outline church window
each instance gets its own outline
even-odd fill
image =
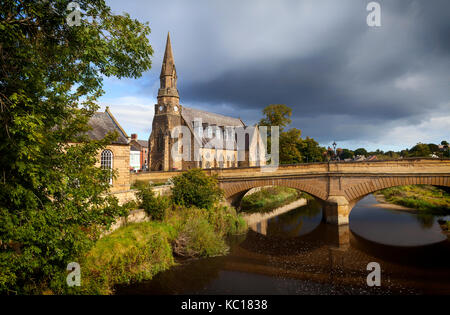
[[[111,150],[103,150],[101,154],[101,168],[103,169],[112,170],[113,166],[113,154]],[[109,182],[110,186],[112,183],[112,173]]]

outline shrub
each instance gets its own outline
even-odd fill
[[[173,178],[172,199],[175,204],[189,207],[194,206],[204,209],[211,209],[214,205],[214,204],[222,199],[223,193],[222,191],[218,186],[217,176],[208,176],[200,169],[193,169]]]
[[[154,220],[158,220],[160,221],[164,219],[165,214],[166,210],[170,207],[170,198],[165,196],[156,196],[154,190],[153,192],[152,186],[143,186],[145,187],[140,187],[137,196],[140,201],[140,205],[149,216]]]
[[[97,242],[93,248],[89,251],[81,264],[82,276],[81,280],[82,284],[80,288],[74,288],[72,293],[97,294],[109,294],[113,293],[113,287],[117,284],[125,284],[150,279],[159,272],[167,269],[174,264],[170,242],[174,235],[173,229],[169,226],[156,222],[143,222],[145,223],[131,224],[117,230]]]

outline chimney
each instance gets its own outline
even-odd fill
[[[135,134],[131,134],[131,139],[133,140],[137,140],[137,134],[133,133]]]

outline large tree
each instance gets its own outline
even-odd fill
[[[111,135],[102,141],[91,141],[85,135],[88,128],[87,123],[92,114],[97,110],[96,100],[102,95],[102,80],[104,76],[129,77],[138,77],[151,66],[152,49],[147,38],[150,32],[149,26],[131,18],[128,14],[114,15],[103,0],[76,0],[81,9],[80,26],[70,26],[67,21],[67,1],[27,1],[3,0],[0,9],[0,263],[0,293],[41,292],[45,287],[60,293],[65,287],[65,269],[68,263],[83,253],[98,235],[95,229],[109,225],[117,215],[124,214],[116,199],[107,196],[109,174],[95,166],[97,152],[113,139]]]
[[[261,119],[259,123],[260,126],[279,126],[281,133],[285,127],[291,123],[291,119],[290,118],[292,114],[292,109],[284,104],[271,104],[264,108],[263,112],[264,118]]]

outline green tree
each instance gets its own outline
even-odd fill
[[[367,153],[366,149],[362,148],[359,148],[355,150],[354,153],[356,155],[361,155],[366,156],[368,155],[368,151]]]
[[[263,110],[264,118],[260,120],[259,125],[262,126],[279,126],[281,133],[285,127],[291,123],[292,109],[287,106],[283,104],[273,104],[268,106]]]
[[[429,146],[427,144],[419,143],[412,148],[411,148],[409,152],[410,156],[417,157],[428,157],[431,153]]]
[[[312,138],[306,137],[306,139],[302,140],[299,147],[299,150],[302,156],[303,161],[304,163],[313,162],[320,162],[324,160],[324,152],[326,152],[325,148],[319,146],[318,142],[317,142]]]
[[[172,199],[175,204],[185,206],[195,206],[204,209],[212,209],[215,203],[221,200],[223,196],[223,192],[218,186],[218,181],[216,176],[208,176],[200,169],[192,169],[173,178]]]
[[[343,160],[345,159],[349,159],[353,158],[354,154],[351,150],[347,149],[343,149],[340,155],[339,154],[339,158]]]
[[[301,130],[293,128],[288,131],[280,133],[279,148],[280,146],[279,154],[280,154],[279,158],[280,164],[296,164],[302,162],[302,156],[299,150],[302,141],[301,137]]]
[[[119,207],[116,199],[107,195],[110,173],[95,167],[97,152],[113,139],[113,134],[100,141],[91,141],[86,135],[89,117],[97,110],[96,100],[103,94],[102,83],[103,76],[138,77],[151,66],[152,49],[147,38],[150,32],[149,26],[131,18],[127,15],[113,15],[104,0],[77,0],[81,8],[81,26],[69,26],[66,21],[68,13],[66,1],[25,1],[3,0],[0,10],[0,272],[0,293],[38,293],[47,288],[57,292],[67,289],[65,282],[67,264],[87,250],[98,236],[98,228],[109,226],[118,215],[125,215],[125,209]]]

